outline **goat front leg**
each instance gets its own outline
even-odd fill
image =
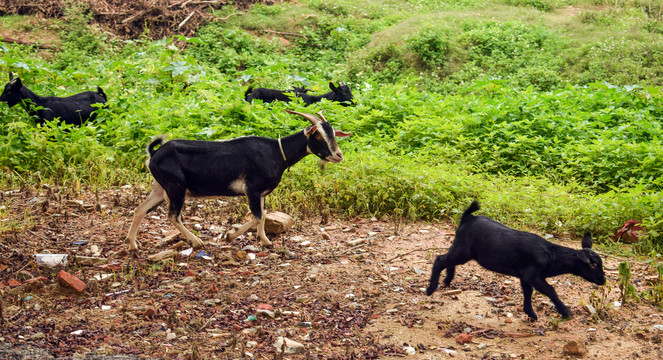
[[[152,190],[148,196],[134,211],[133,221],[132,222],[126,239],[129,241],[129,251],[138,251],[138,244],[136,240],[139,225],[147,213],[165,200],[165,194],[164,190],[158,182],[153,181],[152,186]]]
[[[535,321],[539,318],[538,317],[532,307],[531,296],[532,298],[533,289],[532,285],[528,283],[521,279],[521,286],[524,298],[523,309],[526,314]]]
[[[430,296],[437,289],[439,285],[439,277],[441,273],[446,267],[446,260],[447,254],[437,256],[433,266],[428,288],[426,290],[426,294]]]
[[[557,295],[555,289],[551,285],[546,282],[545,278],[535,278],[532,282],[533,287],[538,291],[551,299],[557,310],[561,314],[562,318],[567,319],[571,318],[572,315],[570,311],[562,302]]]
[[[185,190],[179,187],[174,187],[169,188],[169,195],[170,203],[168,217],[171,222],[174,226],[189,242],[195,249],[203,246],[203,242],[195,235],[188,230],[183,224],[181,220],[181,212],[185,199]]]

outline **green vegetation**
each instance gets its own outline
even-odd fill
[[[102,109],[96,123],[79,128],[37,127],[24,111],[0,104],[0,167],[5,170],[1,182],[4,187],[53,182],[67,186],[107,187],[147,182],[144,147],[152,136],[166,133],[169,137],[214,140],[250,134],[277,137],[301,130],[307,124],[285,113],[286,108],[312,112],[322,110],[335,127],[355,134],[338,142],[347,160],[322,172],[310,156],[287,173],[279,189],[269,198],[269,207],[304,214],[331,212],[346,216],[371,216],[433,220],[454,219],[475,197],[482,202],[483,213],[515,227],[555,233],[592,231],[599,240],[606,239],[628,219],[642,220],[649,236],[639,251],[653,255],[663,250],[663,156],[662,141],[663,27],[659,2],[604,3],[600,1],[546,0],[385,1],[308,0],[271,6],[257,5],[245,13],[202,27],[195,38],[118,40],[89,25],[85,9],[73,8],[53,26],[61,30],[61,50],[49,56],[26,45],[0,44],[0,72],[15,71],[34,92],[62,96],[102,86],[109,97],[109,109]],[[242,98],[248,85],[282,88],[307,85],[316,93],[326,92],[329,81],[348,81],[358,104],[349,108],[327,102],[305,109],[302,103],[247,104]],[[237,12],[229,6],[219,18]]]

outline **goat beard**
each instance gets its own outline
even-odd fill
[[[326,166],[329,162],[329,161],[321,159],[318,159],[318,165],[321,170],[325,170]]]

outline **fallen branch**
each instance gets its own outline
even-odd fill
[[[4,36],[6,37],[2,37],[1,41],[4,42],[11,43],[15,43],[27,45],[34,45],[40,48],[41,49],[52,49],[56,48],[55,46],[46,44],[41,44],[24,40],[20,39],[17,39]]]
[[[282,35],[295,36],[302,37],[306,40],[308,40],[307,36],[302,34],[293,33],[287,32],[283,32],[271,30],[261,30],[264,32],[277,34]]]
[[[228,16],[222,18],[218,18],[217,16],[216,20],[227,20],[231,17],[235,15],[243,15],[246,13],[242,12],[237,12],[239,13],[233,13],[228,15]]]
[[[183,26],[184,26],[187,21],[196,13],[196,10],[194,10],[178,25],[178,29],[179,29]]]

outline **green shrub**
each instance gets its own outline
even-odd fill
[[[423,63],[431,67],[444,66],[448,61],[447,57],[450,45],[450,31],[447,29],[439,27],[430,27],[422,30],[415,36],[407,40],[407,45],[408,49],[415,53]]]

